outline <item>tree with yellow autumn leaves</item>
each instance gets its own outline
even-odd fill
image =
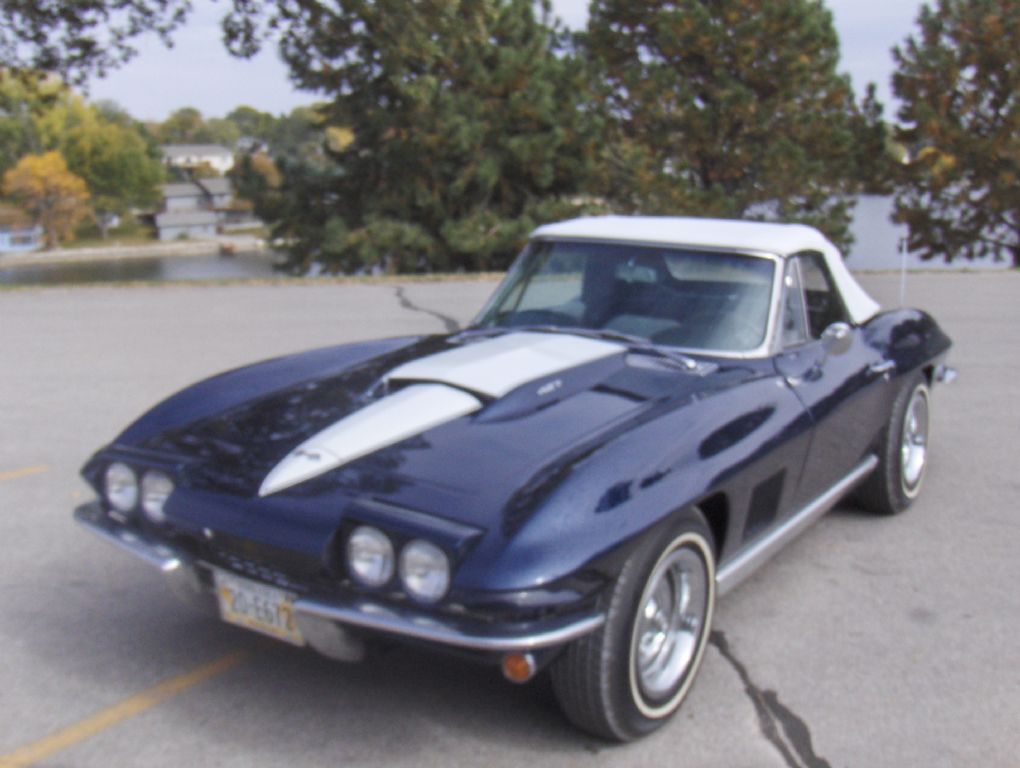
[[[52,248],[72,234],[75,226],[89,213],[89,193],[84,180],[70,171],[62,155],[54,150],[40,155],[26,155],[12,168],[5,173],[3,179],[3,193],[12,197],[43,227],[46,247]]]

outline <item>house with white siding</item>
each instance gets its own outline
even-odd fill
[[[253,216],[249,208],[234,204],[233,190],[229,177],[211,177],[185,182],[168,183],[163,186],[163,210],[154,217],[160,240],[174,240],[182,238],[201,238],[214,236],[219,232],[258,226],[262,223]]]
[[[43,230],[41,226],[34,224],[28,216],[20,210],[10,206],[0,205],[0,254],[11,253],[22,253],[37,250],[43,246]]]
[[[174,144],[161,146],[165,165],[187,169],[195,169],[206,165],[222,175],[230,171],[234,165],[234,156],[233,151],[220,145],[202,144]]]
[[[205,196],[203,190],[194,182],[164,183],[163,188],[164,211],[169,212],[188,210],[199,210],[205,208]]]
[[[229,179],[222,177],[200,178],[193,181],[168,183],[163,185],[164,211],[192,210],[220,210],[230,207],[233,197],[233,191]]]
[[[170,241],[180,239],[192,239],[211,238],[217,236],[218,217],[215,211],[194,209],[196,210],[176,210],[160,213],[155,216],[155,221],[160,241]]]

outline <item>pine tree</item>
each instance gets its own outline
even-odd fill
[[[561,54],[558,37],[536,13],[531,0],[352,0],[337,8],[306,2],[303,12],[275,22],[282,31],[281,50],[298,85],[331,95],[321,111],[328,125],[350,127],[354,141],[326,144],[332,162],[323,205],[285,206],[278,228],[290,234],[301,263],[322,260],[332,269],[381,266],[401,271],[504,268],[534,225],[577,212],[582,206],[577,197],[594,163],[600,126],[597,116],[584,111],[585,73],[577,58]],[[294,182],[309,190],[323,185],[308,176],[312,169],[306,164],[280,164],[285,186]]]
[[[877,100],[875,83],[869,83],[864,97],[851,119],[854,136],[853,153],[853,177],[859,186],[859,190],[865,194],[888,195],[892,192],[893,179],[899,174],[904,149],[893,141],[890,129],[883,120],[883,105]]]
[[[849,194],[853,189],[853,99],[848,78],[837,72],[838,43],[830,14],[818,0],[683,0],[666,4],[653,0],[593,0],[587,45],[604,88],[601,99],[614,127],[603,187],[618,207],[650,213],[772,218],[812,223],[844,246],[848,240]]]
[[[896,198],[897,217],[909,226],[908,247],[927,259],[1010,259],[1014,267],[1020,267],[1020,42],[1020,5],[1014,0],[939,0],[936,7],[923,6],[917,21],[918,33],[893,52],[898,67],[892,84],[903,105],[898,116],[906,127],[901,136],[911,149],[913,158]]]

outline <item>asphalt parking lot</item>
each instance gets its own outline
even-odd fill
[[[714,639],[693,692],[676,719],[649,739],[623,747],[605,745],[573,730],[559,715],[547,686],[513,687],[494,671],[415,651],[395,650],[356,666],[335,663],[192,613],[176,602],[155,572],[81,531],[70,520],[71,509],[91,494],[76,472],[92,452],[158,399],[207,374],[286,352],[369,337],[441,331],[470,320],[493,287],[493,282],[131,287],[0,291],[0,712],[0,768],[15,766],[389,766],[654,765],[813,768],[844,766],[1017,766],[1020,752],[1020,526],[1017,440],[1020,426],[1020,273],[912,274],[906,303],[930,310],[957,343],[950,359],[962,374],[955,384],[936,390],[934,444],[925,490],[911,511],[881,520],[845,506],[834,511],[718,605]],[[866,274],[861,281],[885,307],[898,304],[899,276]]]

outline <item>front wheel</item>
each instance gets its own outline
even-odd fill
[[[881,438],[879,448],[879,464],[875,471],[858,490],[857,497],[866,507],[880,514],[892,515],[905,510],[919,494],[928,461],[930,430],[930,392],[924,375],[916,374],[904,387],[895,400],[889,422]]]
[[[715,562],[711,534],[701,515],[692,510],[673,523],[665,534],[641,545],[624,565],[611,593],[606,622],[599,630],[572,643],[551,669],[555,692],[565,714],[579,727],[602,738],[626,742],[657,729],[677,710],[690,689],[701,662],[709,634],[715,599]]]

